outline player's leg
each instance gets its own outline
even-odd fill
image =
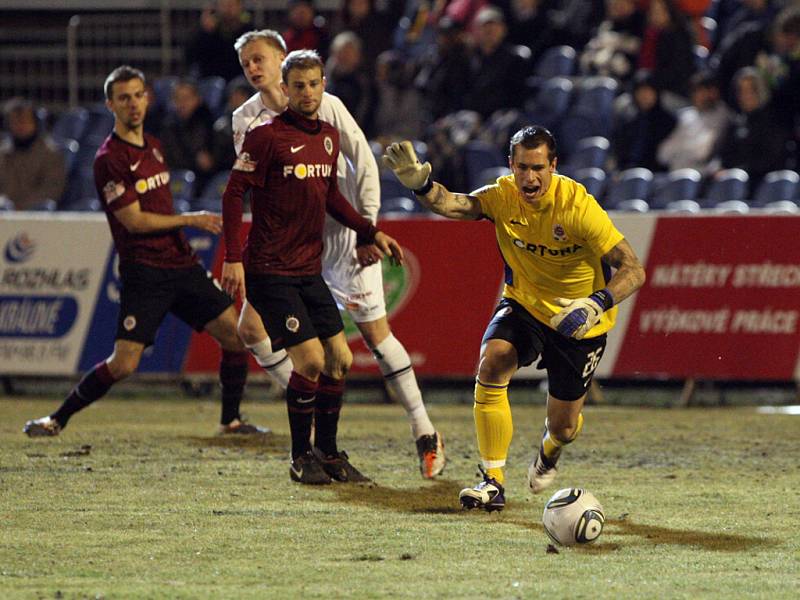
[[[257,311],[245,299],[240,316],[238,326],[239,335],[248,351],[252,354],[258,364],[270,375],[274,378],[283,389],[287,387],[292,371],[292,363],[285,349],[273,350],[271,341],[264,326],[263,322]]]
[[[548,373],[549,389],[547,403],[547,415],[541,443],[528,469],[528,481],[531,492],[536,494],[547,488],[554,480],[557,474],[557,463],[561,454],[563,447],[575,440],[581,431],[584,420],[582,411],[595,370],[598,365],[605,346],[606,336],[579,340],[564,337],[555,332],[548,331],[548,338],[543,355],[543,361]]]
[[[205,324],[204,328],[220,345],[222,354],[220,363],[219,376],[221,391],[221,411],[219,432],[223,434],[265,434],[270,432],[269,428],[261,427],[245,421],[241,416],[240,407],[243,396],[248,373],[247,353],[242,342],[237,333],[237,314],[235,309],[231,304],[218,316]]]
[[[57,410],[50,415],[37,419],[28,421],[23,430],[29,437],[50,436],[58,435],[73,415],[105,395],[113,384],[127,377],[135,371],[138,366],[144,347],[142,343],[133,341],[118,339],[115,343],[114,351],[108,359],[99,363],[84,375],[78,384],[73,388]]]
[[[427,479],[440,475],[446,463],[443,439],[440,433],[436,431],[429,418],[408,352],[392,333],[385,313],[376,319],[362,322],[358,321],[354,310],[350,310],[357,327],[379,366],[391,398],[399,402],[405,410],[409,420],[413,437],[416,442],[421,474]]]

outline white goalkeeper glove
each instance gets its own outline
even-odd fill
[[[429,179],[432,168],[429,162],[422,164],[418,160],[411,141],[404,141],[399,143],[393,143],[387,147],[383,160],[384,164],[391,169],[402,184],[416,193],[423,195],[430,191],[432,185]]]
[[[563,298],[558,298],[554,301],[563,309],[549,320],[551,325],[564,336],[576,339],[582,339],[599,321],[603,313],[614,305],[614,298],[606,288],[594,292],[588,297],[571,300]]]

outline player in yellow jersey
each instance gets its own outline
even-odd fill
[[[582,410],[587,390],[605,347],[607,331],[615,324],[616,305],[643,285],[646,273],[631,247],[593,197],[579,183],[556,173],[557,159],[555,139],[547,129],[532,125],[518,131],[510,141],[509,165],[513,173],[469,194],[454,193],[430,179],[431,164],[420,164],[410,142],[392,143],[383,159],[403,184],[413,190],[420,203],[441,216],[465,220],[487,219],[493,222],[505,267],[505,284],[502,298],[483,336],[475,392],[474,414],[483,481],[460,492],[460,503],[468,509],[502,510],[505,504],[503,471],[513,431],[507,388],[516,369],[540,359],[538,367],[547,369],[549,386],[545,427],[540,447],[527,472],[531,492],[538,493],[554,481],[561,448],[576,438],[583,424]]]

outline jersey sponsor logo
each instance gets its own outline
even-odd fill
[[[283,170],[283,176],[286,178],[293,174],[297,178],[302,180],[308,178],[329,178],[332,172],[332,165],[328,164],[305,164],[301,163],[296,165],[284,165]]]
[[[537,256],[544,256],[546,255],[554,257],[562,256],[562,257],[574,254],[583,247],[578,244],[563,248],[551,248],[542,244],[537,244],[527,243],[517,238],[512,238],[512,243],[518,248],[526,250]]]
[[[36,248],[36,243],[30,238],[26,232],[21,232],[7,242],[5,249],[5,258],[8,262],[15,263],[21,263],[26,261],[31,258]]]
[[[161,172],[149,177],[140,179],[135,182],[135,189],[137,193],[142,194],[169,184],[170,176],[168,171],[163,171]]]
[[[298,152],[305,147],[305,144],[298,146],[297,147],[293,146],[290,147],[290,152],[293,154]]]
[[[326,136],[323,141],[324,147],[328,155],[332,155],[333,149],[333,144],[332,139],[328,136]]]
[[[141,161],[141,159],[136,162],[130,165],[129,168],[131,172],[133,172],[137,170],[140,165]]]
[[[562,241],[567,241],[568,238],[566,232],[561,224],[554,224],[552,229],[553,235],[554,240],[564,242]]]
[[[136,318],[132,315],[127,315],[123,321],[123,326],[126,331],[132,331],[136,326]]]
[[[248,152],[242,152],[235,161],[233,166],[233,170],[237,170],[242,172],[246,172],[250,173],[255,171],[258,162],[252,159]]]
[[[286,329],[294,333],[298,331],[300,327],[300,322],[298,318],[293,315],[289,315],[286,320],[285,325]]]
[[[503,317],[512,313],[514,309],[510,306],[506,306],[500,310],[495,314],[495,317]]]
[[[125,191],[125,187],[122,182],[108,181],[103,188],[103,197],[106,203],[109,204],[123,195]]]
[[[164,162],[164,158],[163,156],[158,149],[159,148],[154,148],[153,147],[152,152],[154,156],[159,162],[163,164]]]

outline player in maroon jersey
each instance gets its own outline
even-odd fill
[[[106,105],[115,115],[114,129],[96,154],[94,165],[95,184],[104,206],[118,255],[122,287],[115,345],[112,355],[88,372],[53,414],[26,423],[24,432],[30,436],[57,436],[72,415],[103,396],[112,385],[135,371],[145,348],[153,343],[158,328],[167,312],[171,312],[198,331],[205,330],[217,340],[222,348],[220,374],[222,401],[221,433],[264,433],[268,431],[242,421],[239,408],[247,375],[247,354],[236,332],[237,314],[230,298],[219,289],[194,254],[181,230],[185,225],[217,234],[221,231],[221,217],[207,212],[174,214],[169,182],[169,172],[158,140],[142,131],[148,103],[143,72],[128,66],[122,66],[111,72],[105,82]]]
[[[340,481],[369,481],[350,464],[347,454],[337,448],[336,436],[344,388],[344,378],[352,362],[339,310],[320,273],[325,212],[357,233],[359,244],[375,244],[382,252],[402,263],[402,251],[397,243],[356,212],[338,190],[336,168],[339,151],[339,131],[317,118],[325,83],[322,61],[314,50],[292,51],[282,63],[282,86],[288,98],[288,109],[247,134],[223,196],[224,235],[226,252],[222,275],[222,286],[233,298],[240,294],[260,313],[275,349],[285,348],[294,364],[286,395],[292,443],[290,477],[302,483],[319,484]],[[241,244],[242,199],[247,190],[251,190],[252,225],[244,253]],[[315,430],[313,450],[310,442],[312,422]]]

